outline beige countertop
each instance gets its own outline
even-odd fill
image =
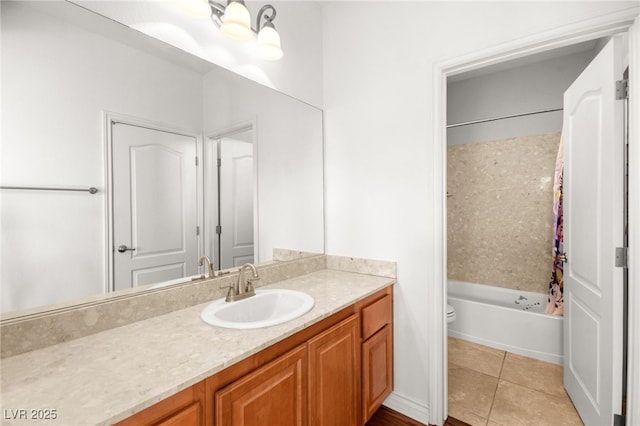
[[[255,330],[231,330],[211,326],[200,320],[200,312],[206,303],[1,360],[1,405],[0,419],[3,425],[31,424],[80,425],[107,425],[121,420],[181,390],[202,380],[395,282],[390,278],[326,269],[269,285],[262,288],[286,288],[304,291],[315,298],[314,308],[305,315],[283,324]],[[55,410],[56,420],[31,419],[32,410]],[[14,419],[24,414],[27,419]]]

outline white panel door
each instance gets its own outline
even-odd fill
[[[253,204],[254,188],[253,159],[253,144],[225,138],[220,140],[220,222],[221,226],[220,243],[220,257],[221,269],[239,266],[248,262],[253,263],[254,259]]]
[[[623,279],[622,268],[615,268],[615,247],[623,245],[623,168],[622,101],[615,100],[615,81],[622,78],[621,49],[622,40],[613,38],[564,94],[564,102],[564,246],[568,259],[564,266],[565,338],[564,384],[578,412],[586,425],[612,425],[614,414],[620,414],[622,393],[622,291]]]
[[[196,138],[127,124],[117,123],[112,125],[113,185],[113,262],[114,290],[129,288],[152,283],[170,280],[196,274],[198,253],[196,184]]]

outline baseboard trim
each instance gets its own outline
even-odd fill
[[[398,393],[394,391],[387,397],[383,403],[383,405],[406,416],[425,424],[429,424],[429,407],[426,405]]]

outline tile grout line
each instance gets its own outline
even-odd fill
[[[536,392],[538,392],[545,395],[553,397],[562,397],[563,395],[554,394],[547,391],[541,389],[537,389],[526,385],[509,380],[501,378],[498,380],[504,381],[513,385],[514,385]],[[564,393],[564,395],[568,396],[567,392],[566,392],[563,387]]]
[[[452,364],[459,369],[481,375],[491,379],[495,379],[499,381],[499,377],[480,371],[458,364],[449,360],[448,363],[448,369]],[[486,417],[482,413],[482,415],[473,410],[466,408],[464,410],[486,421],[485,426],[488,424],[489,419],[489,415],[491,411],[491,406],[489,412]],[[494,391],[492,399],[491,405],[493,405],[493,398],[495,398],[495,391]],[[496,390],[497,388],[497,382],[496,384]],[[447,394],[447,399],[449,396]]]
[[[498,377],[498,379],[500,379],[502,378],[502,374],[504,369],[504,365],[506,361],[506,358],[508,353],[509,352],[505,351],[503,353],[503,358],[501,364],[500,371]]]
[[[548,392],[542,389],[537,389],[527,385],[506,379],[502,377],[502,373],[504,369],[504,364],[506,361],[506,356],[511,352],[505,351],[505,357],[501,368],[499,380],[501,380],[514,385],[520,386],[526,389],[544,394],[553,397],[557,398],[558,397],[562,397],[563,395],[559,395]],[[563,392],[566,397],[567,393],[563,386]]]
[[[448,362],[449,365],[453,365],[460,369],[466,370],[478,374],[491,378],[500,380],[500,376],[495,376],[491,374],[481,371],[462,365],[458,364],[454,362]]]
[[[505,360],[506,362],[507,351],[504,351],[503,357],[498,378],[498,379],[492,400],[491,405],[487,419],[487,426],[491,420],[491,416],[494,408],[497,392],[500,382],[502,379],[502,373],[504,368]]]

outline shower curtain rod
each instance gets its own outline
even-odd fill
[[[475,120],[471,121],[458,123],[447,125],[447,129],[452,128],[475,124],[488,122],[500,120],[504,119],[513,118],[531,115],[561,111],[564,109],[562,108],[556,108],[554,109],[542,110],[516,114],[514,114],[497,117],[492,118]]]

